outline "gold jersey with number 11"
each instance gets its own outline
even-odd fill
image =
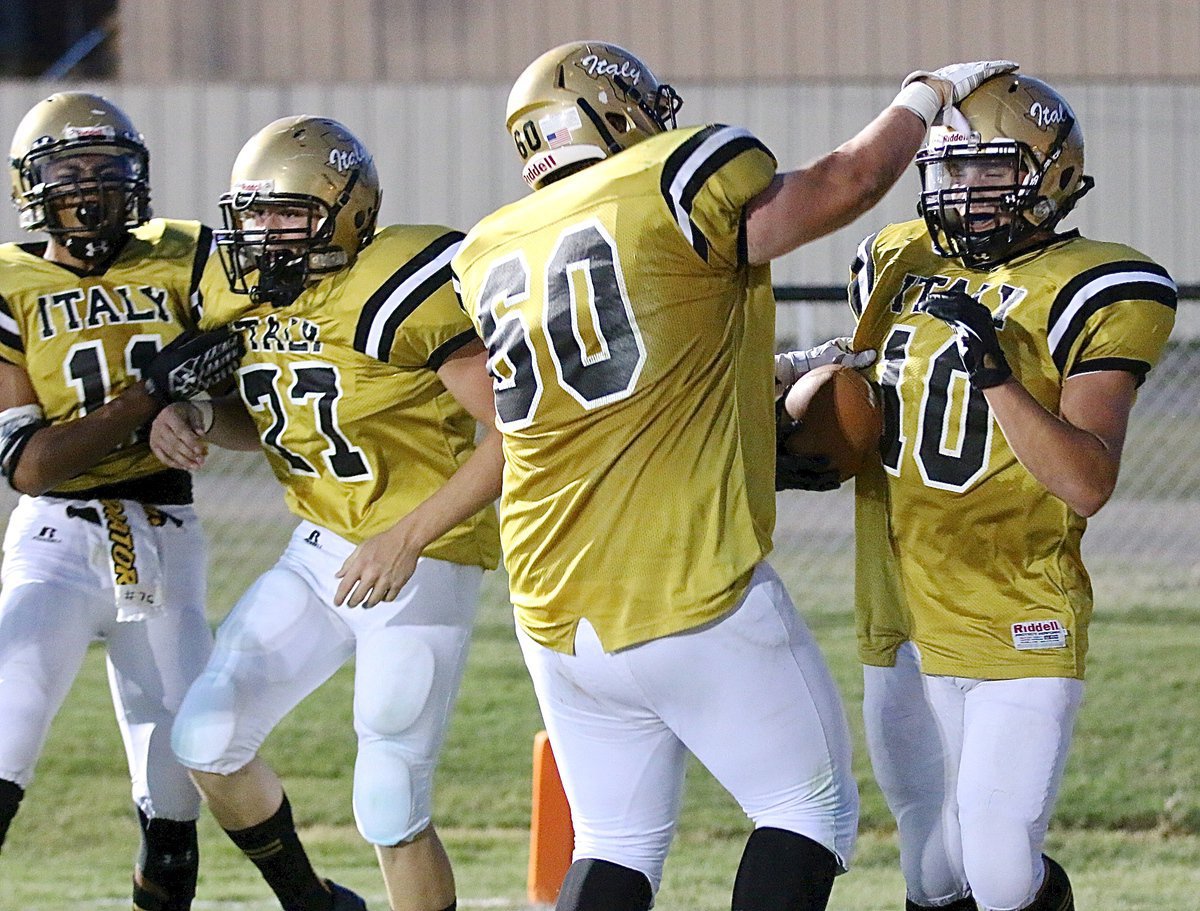
[[[141,370],[176,336],[195,325],[195,293],[211,244],[211,232],[198,222],[153,219],[133,231],[116,257],[99,273],[84,275],[42,258],[43,243],[0,245],[0,357],[26,370],[48,423],[71,422],[98,408],[141,379]],[[55,492],[71,493],[131,480],[165,471],[163,465],[151,452],[145,435],[133,435],[96,464],[59,486]]]

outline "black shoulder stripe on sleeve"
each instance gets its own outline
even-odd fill
[[[457,351],[471,342],[479,339],[475,331],[471,329],[462,332],[440,345],[431,355],[427,363],[428,367],[435,372]]]
[[[209,256],[213,249],[213,230],[206,225],[201,224],[198,234],[191,278],[190,291],[194,294],[198,289],[202,275]]]
[[[388,360],[395,334],[401,324],[420,304],[451,279],[450,263],[465,235],[455,230],[439,237],[401,266],[372,294],[363,307],[356,328],[353,347],[359,351],[384,362]]]
[[[1153,300],[1175,310],[1177,306],[1177,287],[1165,269],[1153,263],[1140,261],[1116,261],[1086,270],[1067,283],[1057,295],[1048,315],[1048,344],[1054,361],[1060,373],[1064,372],[1072,348],[1090,317],[1105,307],[1128,300]]]
[[[701,258],[707,261],[709,242],[690,217],[696,196],[707,180],[724,165],[744,152],[757,147],[770,156],[769,150],[744,128],[713,125],[697,132],[672,153],[664,164],[660,180],[660,189],[671,213],[683,234]]]
[[[0,296],[0,342],[12,349],[24,352],[23,341],[20,334],[20,330],[7,300]]]
[[[1105,371],[1121,371],[1131,373],[1138,377],[1139,384],[1149,372],[1151,368],[1150,364],[1144,361],[1136,359],[1116,357],[1086,359],[1074,365],[1069,372],[1067,376],[1074,376]]]
[[[878,232],[870,235],[860,243],[850,267],[851,278],[848,290],[849,304],[856,318],[861,318],[865,306],[873,290],[875,282],[875,267],[873,249]]]

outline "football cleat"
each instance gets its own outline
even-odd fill
[[[329,880],[325,880],[325,884],[329,889],[333,897],[332,911],[369,911],[364,899],[349,889]]]

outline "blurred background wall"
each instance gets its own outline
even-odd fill
[[[852,135],[891,99],[901,78],[913,69],[980,57],[1010,57],[1063,90],[1081,118],[1088,141],[1088,168],[1099,184],[1072,223],[1088,233],[1130,243],[1160,258],[1181,281],[1200,281],[1200,158],[1192,151],[1200,136],[1200,3],[1195,0],[744,0],[643,0],[639,2],[476,0],[5,0],[0,5],[0,75],[36,78],[0,82],[0,137],[10,136],[25,109],[54,89],[80,85],[109,95],[134,117],[151,145],[154,195],[157,213],[216,221],[216,203],[237,150],[251,133],[278,115],[306,112],[334,116],[359,133],[376,155],[385,188],[383,221],[442,222],[462,227],[524,192],[516,156],[502,127],[507,90],[524,65],[549,46],[578,37],[601,36],[631,48],[685,95],[682,123],[725,122],[747,125],[765,140],[785,167],[797,166]],[[778,262],[777,282],[840,283],[857,240],[882,222],[913,217],[917,188],[915,171],[861,222]],[[15,216],[0,209],[0,238],[15,236]]]

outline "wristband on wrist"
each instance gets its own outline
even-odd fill
[[[892,102],[890,106],[898,106],[907,108],[919,116],[928,128],[943,108],[941,95],[935,89],[924,82],[914,81],[901,89]]]

